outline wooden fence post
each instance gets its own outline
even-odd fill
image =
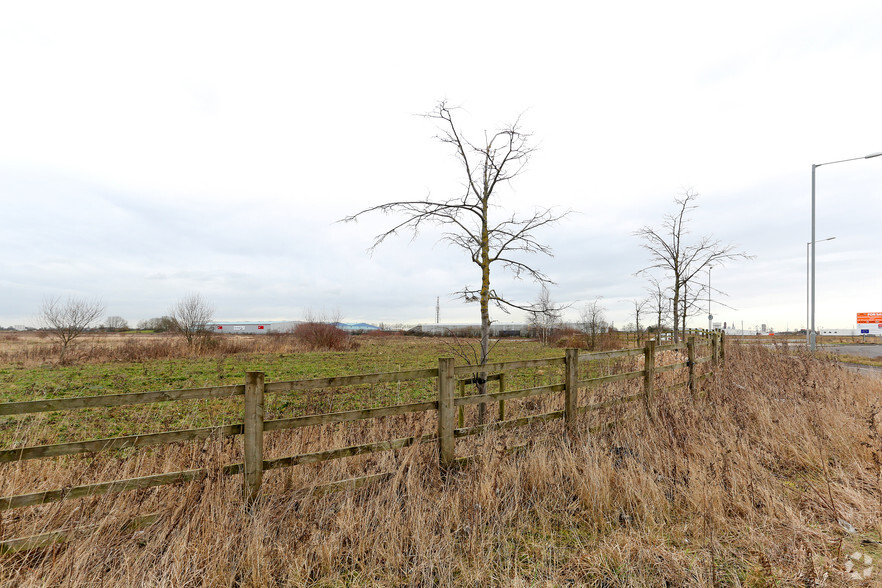
[[[578,410],[578,349],[572,348],[567,348],[565,354],[565,420],[567,432],[571,435],[575,433],[575,427]]]
[[[498,408],[498,421],[505,421],[505,400],[500,400]],[[499,393],[502,394],[505,390],[505,372],[499,374]]]
[[[483,395],[487,394],[488,377],[488,372],[480,372],[477,376],[478,382],[477,391]],[[482,402],[478,404],[478,412],[477,417],[479,426],[486,423],[486,402]]]
[[[264,372],[247,372],[245,384],[244,427],[243,435],[244,441],[244,469],[243,488],[246,504],[250,507],[259,495],[263,474],[263,445],[264,423]]]
[[[655,353],[656,341],[651,339],[646,342],[644,349],[644,392],[647,415],[651,421],[654,421],[654,400],[655,360]]]
[[[439,463],[443,471],[455,463],[455,440],[454,435],[455,413],[454,397],[455,383],[455,358],[439,358],[438,377],[438,425]]]
[[[721,363],[725,363],[725,332],[721,331],[719,335],[720,339],[719,344],[719,358]]]
[[[695,362],[695,336],[690,336],[687,341],[687,355],[688,377],[688,388],[691,396],[695,397],[695,384],[694,380]]]
[[[711,357],[712,355],[712,361],[715,366],[718,362],[719,356],[719,352],[718,337],[716,333],[710,333],[711,340],[712,352]]]
[[[464,411],[465,407],[463,405],[459,405],[457,412],[457,425],[460,429],[465,426]],[[465,381],[460,379],[457,383],[459,390],[459,396],[464,398],[465,394]]]

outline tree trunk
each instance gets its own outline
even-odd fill
[[[676,343],[679,341],[678,335],[679,323],[679,311],[680,289],[681,286],[678,275],[675,279],[675,283],[673,305],[673,342]]]
[[[485,195],[482,205],[483,214],[482,219],[481,250],[481,264],[482,276],[480,301],[481,311],[481,350],[480,365],[485,364],[489,353],[489,337],[490,325],[489,310],[490,288],[490,268],[489,233],[487,224],[488,204],[488,196],[485,186]],[[476,387],[478,394],[486,394],[486,372],[482,372],[478,374]],[[486,404],[481,402],[478,406],[478,418],[479,424],[484,424],[486,416]]]

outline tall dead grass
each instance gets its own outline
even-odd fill
[[[65,356],[64,364],[93,364],[111,362],[138,362],[159,359],[198,357],[224,357],[238,354],[261,353],[293,353],[313,350],[312,345],[291,333],[273,333],[262,335],[213,335],[196,347],[189,346],[184,338],[171,334],[126,334],[106,333],[86,336],[74,342]],[[50,339],[36,335],[0,334],[0,363],[30,366],[58,362],[60,347]]]
[[[558,422],[522,432],[493,434],[457,444],[459,454],[478,453],[471,465],[441,477],[432,445],[418,446],[395,452],[267,473],[263,500],[251,515],[242,507],[240,479],[212,475],[201,482],[3,513],[3,537],[87,524],[97,526],[66,544],[0,559],[0,583],[4,586],[431,586],[795,586],[840,585],[848,579],[844,557],[856,550],[878,557],[882,508],[879,467],[882,462],[882,385],[812,357],[750,346],[730,346],[726,364],[694,400],[683,387],[658,396],[655,421],[648,421],[638,404],[597,436],[585,429],[610,417],[586,415],[579,438],[566,439]],[[137,460],[114,454],[83,459],[73,480],[64,464],[11,466],[1,485],[5,495],[39,478],[48,485],[80,483],[94,476],[141,475],[143,465],[161,469],[205,466],[215,471],[239,457],[236,441],[213,441],[139,453]],[[432,432],[433,419],[413,416],[400,421],[382,420],[374,429],[355,432],[341,425],[318,430],[272,434],[267,446],[271,456],[307,450],[320,445]],[[353,491],[314,496],[294,490],[371,471],[395,472],[388,482]],[[155,525],[135,532],[119,532],[120,520],[154,511],[162,513]],[[505,450],[526,440],[526,449],[509,456]],[[882,577],[877,571],[864,585]]]

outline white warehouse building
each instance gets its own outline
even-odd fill
[[[281,333],[292,330],[298,323],[298,321],[218,321],[209,324],[209,329],[220,334],[263,334],[271,332]]]
[[[209,329],[215,333],[226,334],[257,334],[290,332],[305,321],[216,321],[209,324]],[[345,331],[353,332],[380,331],[379,327],[365,323],[336,323],[337,327]]]

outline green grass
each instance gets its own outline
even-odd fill
[[[873,358],[863,356],[846,354],[836,354],[836,359],[839,361],[852,364],[856,364],[870,366],[882,367],[882,356]]]
[[[133,363],[108,363],[65,366],[45,365],[34,367],[20,365],[0,365],[0,402],[31,400],[235,384],[243,383],[246,371],[265,371],[267,381],[283,381],[436,367],[438,358],[453,355],[445,340],[421,339],[369,340],[362,342],[360,350],[347,352],[308,352],[285,354],[251,354],[222,357],[203,357],[164,359]],[[563,350],[545,347],[533,342],[503,341],[493,349],[492,361],[509,361],[525,358],[563,357]]]
[[[0,365],[0,402],[8,402],[242,384],[247,371],[263,371],[267,382],[396,371],[437,367],[438,357],[453,355],[449,341],[427,338],[401,338],[375,339],[365,338],[357,351],[250,354],[216,357],[171,358],[132,363],[96,363],[67,366],[45,365]],[[0,418],[0,448],[23,444],[19,430],[29,430],[27,444],[31,445],[219,425],[241,421],[241,400],[194,400],[115,408],[87,409]],[[266,418],[270,419],[429,400],[436,396],[434,379],[425,379],[411,382],[327,388],[267,397]],[[563,350],[523,341],[502,341],[493,348],[492,361],[511,361],[516,359],[562,357]],[[523,370],[519,381],[512,380],[507,387],[545,384],[558,377],[552,370]]]

